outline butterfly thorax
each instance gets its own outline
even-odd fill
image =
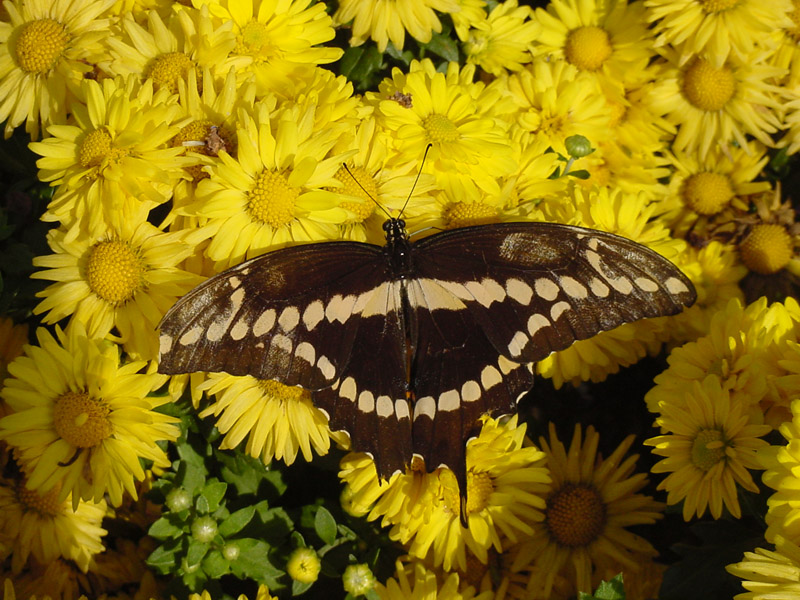
[[[406,279],[412,272],[411,259],[411,246],[403,219],[390,218],[384,222],[383,227],[386,238],[386,244],[384,250],[389,261],[392,275],[397,279]]]

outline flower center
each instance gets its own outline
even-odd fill
[[[265,395],[279,399],[285,402],[300,401],[306,398],[310,398],[310,392],[297,386],[288,386],[274,380],[259,380],[258,384],[264,394]]]
[[[795,26],[784,29],[787,35],[796,42],[800,40],[800,1],[796,0],[793,0],[793,10],[789,11],[788,14]]]
[[[701,0],[700,4],[702,5],[703,10],[707,13],[713,13],[725,11],[735,7],[740,4],[741,0]]]
[[[195,67],[193,61],[185,54],[181,52],[164,53],[152,61],[145,73],[145,77],[152,79],[157,89],[165,88],[174,94],[178,92],[178,84],[181,79],[186,79],[189,70]],[[201,74],[198,72],[198,77],[197,84],[199,88],[201,84]]]
[[[683,194],[685,202],[696,212],[703,215],[711,215],[717,213],[730,202],[734,194],[728,176],[711,172],[702,172],[690,176],[683,183]]]
[[[736,82],[732,71],[725,65],[719,68],[714,67],[709,61],[698,57],[685,72],[683,86],[683,92],[688,101],[700,110],[709,111],[721,110],[732,97],[736,89]]]
[[[25,24],[20,28],[15,49],[18,66],[27,73],[45,73],[53,67],[66,48],[69,38],[66,26],[52,19],[39,19]]]
[[[468,515],[480,512],[488,505],[488,501],[494,490],[494,485],[490,475],[485,472],[474,472],[470,470],[467,474],[467,499],[466,514]],[[439,480],[443,482],[443,501],[451,514],[458,515],[460,511],[460,496],[457,483],[451,471],[442,469]]]
[[[423,121],[423,125],[427,133],[428,140],[433,143],[454,142],[459,139],[460,135],[456,126],[447,116],[434,113],[427,116]]]
[[[113,154],[112,141],[111,136],[105,128],[100,128],[87,134],[80,146],[79,153],[79,164],[84,167],[95,167],[101,165],[104,159]]]
[[[18,501],[28,509],[36,512],[45,517],[53,517],[58,516],[64,513],[64,503],[57,500],[61,489],[61,485],[57,484],[49,491],[43,495],[37,491],[26,488],[25,481],[20,481],[16,487],[16,493]]]
[[[692,463],[698,468],[704,471],[708,471],[721,460],[725,457],[725,444],[721,431],[714,429],[701,429],[696,436],[692,446],[691,455]]]
[[[276,228],[286,225],[292,221],[294,217],[295,200],[300,195],[300,189],[289,184],[287,179],[284,175],[267,170],[262,170],[256,178],[255,184],[248,194],[248,209],[252,217],[259,222]]]
[[[606,30],[595,26],[583,26],[570,32],[567,38],[565,48],[565,56],[568,62],[582,70],[593,71],[599,69],[612,53],[610,38]]]
[[[335,173],[335,178],[344,184],[343,188],[330,189],[333,191],[353,197],[362,198],[362,200],[348,200],[340,202],[340,207],[352,212],[354,216],[349,219],[349,223],[361,223],[373,214],[376,206],[375,202],[378,195],[378,187],[373,177],[362,167],[350,167],[350,174],[342,167]]]
[[[90,251],[86,269],[86,280],[91,290],[101,298],[113,305],[120,305],[131,299],[143,286],[144,264],[136,252],[126,242],[115,240],[97,243]]]
[[[485,224],[496,221],[497,211],[495,207],[479,202],[457,202],[449,205],[444,212],[444,216],[447,229],[451,229],[481,224]]]
[[[784,268],[789,262],[793,255],[794,245],[792,237],[784,226],[776,224],[760,224],[754,226],[748,236],[739,247],[741,258],[745,265],[752,271],[766,275],[772,274]]]
[[[66,442],[78,448],[90,448],[95,446],[112,434],[113,428],[109,418],[110,409],[101,401],[90,396],[85,392],[75,392],[71,391],[63,394],[56,400],[54,408],[54,427],[58,435]]]
[[[553,540],[561,546],[573,548],[587,546],[603,532],[606,522],[606,508],[601,496],[595,487],[584,484],[571,484],[567,483],[548,498],[545,516],[545,523]]]
[[[280,50],[274,43],[273,37],[266,25],[256,20],[252,20],[245,25],[237,37],[237,42],[234,51],[235,54],[254,57],[261,61],[267,60],[271,57],[280,56]]]

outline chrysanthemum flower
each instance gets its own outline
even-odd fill
[[[479,23],[484,22],[487,16],[485,8],[486,6],[486,0],[455,0],[458,7],[457,12],[450,12],[450,16],[452,20],[457,37],[464,43],[469,37],[469,29]]]
[[[384,583],[376,583],[376,590],[382,600],[489,600],[495,596],[492,592],[478,593],[473,586],[463,583],[458,573],[439,574],[417,559],[397,560],[395,576],[390,578]]]
[[[496,117],[503,100],[501,90],[496,87],[488,87],[479,82],[473,82],[475,67],[469,64],[460,70],[457,63],[448,63],[447,73],[436,72],[433,62],[427,59],[420,62],[413,61],[407,74],[395,68],[391,78],[380,84],[380,94],[368,94],[368,101],[377,104],[376,117],[379,123],[392,137],[405,161],[421,161],[427,146],[432,144],[425,163],[425,171],[438,176],[446,174],[464,180],[464,185],[476,186],[492,194],[499,193],[497,179],[512,173],[516,167],[508,131],[509,124]],[[407,102],[397,102],[396,97],[408,98]]]
[[[86,97],[86,105],[76,103],[71,106],[75,125],[60,124],[49,129],[52,136],[30,146],[32,150],[43,157],[37,161],[40,180],[60,186],[42,219],[49,221],[61,221],[68,230],[67,240],[71,241],[80,235],[96,236],[105,233],[109,224],[118,226],[146,215],[151,208],[167,200],[177,179],[183,175],[182,166],[187,160],[179,156],[183,149],[169,147],[169,141],[180,131],[179,107],[169,100],[168,92],[153,93],[152,83],[140,85],[137,78],[98,81],[84,80],[82,90]]]
[[[783,124],[786,132],[781,140],[781,144],[788,146],[786,152],[790,155],[797,153],[800,148],[800,82],[797,82],[794,86],[783,88],[785,98]],[[800,52],[798,58],[795,64],[800,65]]]
[[[797,543],[779,535],[775,541],[775,551],[757,547],[754,552],[744,552],[744,561],[726,566],[728,572],[744,580],[741,585],[748,591],[735,596],[735,600],[765,600],[769,598],[779,598],[783,600],[800,600],[800,593],[797,582],[800,578],[800,548]]]
[[[250,376],[236,377],[221,373],[213,373],[197,388],[215,397],[210,405],[200,413],[201,417],[216,416],[216,426],[224,436],[219,448],[227,449],[235,448],[247,437],[245,452],[269,465],[273,459],[282,460],[287,466],[294,462],[299,451],[307,462],[311,462],[315,453],[321,457],[329,452],[331,435],[325,415],[311,403],[310,392],[294,386],[286,386],[274,381],[260,381]]]
[[[749,147],[746,135],[751,135],[767,146],[775,145],[770,136],[780,128],[777,112],[780,107],[780,89],[770,81],[780,77],[786,71],[766,64],[766,52],[757,51],[741,58],[732,55],[723,65],[716,67],[710,57],[698,55],[680,67],[677,63],[675,52],[664,52],[670,60],[670,66],[650,90],[650,104],[657,113],[668,115],[668,119],[679,128],[673,144],[673,151],[697,152],[700,159],[704,159],[712,146],[727,147],[734,142],[743,148]]]
[[[435,11],[444,12],[458,12],[459,8],[457,0],[365,0],[340,0],[337,11],[333,16],[335,25],[339,27],[352,23],[351,46],[362,45],[368,37],[376,42],[379,52],[385,52],[389,40],[398,51],[403,49],[406,32],[418,41],[425,43],[430,42],[433,32],[441,33],[441,23]]]
[[[650,36],[643,19],[643,8],[640,2],[630,3],[625,0],[606,2],[595,0],[551,0],[546,10],[542,8],[536,8],[534,20],[541,25],[541,33],[532,46],[533,55],[565,60],[595,81],[609,98],[621,98],[624,87],[637,80],[654,54],[649,40]]]
[[[731,52],[742,55],[752,52],[756,44],[777,29],[791,26],[791,20],[787,14],[792,8],[791,0],[776,0],[766,3],[760,0],[741,0],[718,2],[710,2],[698,0],[645,0],[646,21],[655,22],[654,29],[658,36],[655,43],[656,48],[668,44],[681,48],[680,65],[684,64],[695,54],[707,54],[717,69],[721,68]]]
[[[641,557],[655,557],[656,551],[647,541],[625,529],[635,525],[650,524],[662,517],[663,504],[636,492],[647,484],[646,474],[634,472],[638,455],[625,456],[634,440],[633,435],[627,437],[608,458],[603,459],[596,454],[600,436],[590,425],[583,439],[580,425],[576,425],[570,447],[567,451],[550,424],[549,442],[541,437],[540,444],[546,454],[552,479],[551,488],[545,496],[546,504],[544,526],[538,527],[530,540],[524,543],[514,565],[533,564],[537,569],[532,572],[532,586],[545,589],[543,597],[549,597],[555,578],[560,574],[572,582],[575,592],[590,592],[592,588],[592,572],[595,565],[616,564],[618,571],[637,571]]]
[[[545,200],[541,206],[546,220],[608,231],[644,244],[668,259],[675,261],[686,247],[686,243],[672,238],[663,223],[651,218],[655,207],[644,194],[626,194],[617,189],[602,188],[585,191],[578,184],[568,187],[567,195]],[[566,381],[601,381],[621,367],[631,365],[651,352],[657,351],[666,335],[667,317],[629,323],[585,340],[577,341],[567,349],[554,353],[536,364],[537,373],[552,379],[558,388]]]
[[[669,474],[658,486],[658,490],[668,490],[667,503],[671,505],[683,501],[683,518],[688,521],[695,515],[701,517],[708,508],[715,519],[721,518],[723,505],[736,518],[742,516],[737,495],[737,486],[752,492],[759,492],[748,469],[762,469],[756,458],[756,451],[768,443],[761,438],[772,430],[769,425],[754,423],[750,420],[752,402],[742,394],[732,393],[722,387],[719,376],[711,374],[701,381],[695,380],[682,397],[659,403],[657,424],[665,434],[646,440],[645,444],[653,447],[653,454],[665,457],[652,468],[652,472]]]
[[[51,124],[61,125],[65,122],[69,103],[74,100],[81,80],[106,55],[102,43],[109,32],[109,19],[104,17],[115,0],[10,0],[3,4],[9,20],[0,22],[0,86],[3,91],[0,101],[0,122],[5,121],[5,138],[10,137],[15,127],[24,122],[26,130],[34,140],[38,137],[40,124],[44,128]]]
[[[490,547],[499,551],[531,534],[542,517],[541,510],[544,504],[540,496],[549,480],[541,451],[533,446],[524,446],[526,425],[518,425],[516,415],[503,424],[487,418],[479,436],[467,445],[467,497],[466,514],[468,528],[462,527],[460,519],[460,497],[455,477],[450,469],[439,469],[430,474],[412,470],[395,476],[387,483],[378,481],[374,465],[348,456],[343,461],[340,476],[351,488],[351,502],[362,507],[374,505],[368,516],[370,520],[383,516],[382,525],[393,524],[389,537],[407,545],[410,555],[429,560],[447,570],[457,567],[466,570],[467,550],[485,565]]]
[[[12,319],[7,317],[2,317],[0,320],[0,385],[8,374],[8,365],[18,356],[22,353],[24,344],[28,343],[28,328],[27,324],[23,324],[15,325]]]
[[[59,501],[59,485],[43,494],[27,489],[24,480],[17,483],[4,481],[0,485],[0,540],[9,546],[12,556],[12,571],[18,573],[24,568],[29,556],[42,564],[47,564],[59,558],[73,560],[83,572],[88,571],[91,558],[104,550],[102,539],[108,532],[100,526],[106,511],[106,503],[101,497],[97,502],[79,501],[74,511],[70,497]]]
[[[277,598],[271,595],[267,586],[261,583],[258,587],[256,594],[253,600],[278,600]],[[206,590],[204,590],[200,593],[189,594],[189,600],[213,600],[212,595]],[[246,594],[240,594],[237,598],[237,600],[248,600]]]
[[[512,130],[518,129],[522,143],[528,143],[526,137],[543,138],[558,153],[566,157],[565,138],[579,134],[595,142],[607,135],[610,110],[595,83],[585,74],[579,74],[575,68],[563,60],[549,60],[539,57],[523,70],[510,76],[507,83],[507,89],[518,108],[517,112],[507,117],[514,123]]]
[[[350,214],[338,206],[339,197],[328,189],[339,185],[335,175],[343,163],[352,153],[328,154],[341,133],[341,128],[329,127],[322,130],[315,130],[313,107],[300,115],[289,112],[272,117],[269,106],[259,102],[254,109],[254,118],[242,112],[237,134],[238,142],[236,160],[225,153],[220,154],[221,162],[210,169],[210,178],[200,181],[196,195],[197,201],[187,208],[187,214],[208,220],[200,229],[191,241],[212,238],[205,253],[213,260],[230,266],[274,247],[296,241],[333,239],[337,233],[337,225],[345,223]]]
[[[128,353],[139,359],[152,360],[157,356],[157,326],[163,316],[176,300],[203,280],[177,267],[194,250],[180,234],[163,232],[146,221],[126,221],[118,228],[110,228],[107,234],[93,238],[82,236],[71,242],[66,241],[62,230],[52,230],[47,238],[54,254],[34,258],[34,265],[45,269],[32,274],[32,278],[56,281],[36,295],[43,299],[34,310],[35,314],[47,313],[43,322],[54,323],[68,316],[83,323],[90,337],[110,337],[123,345]]]
[[[121,28],[125,35],[110,37],[108,43],[113,59],[103,68],[113,75],[135,76],[141,81],[151,80],[156,90],[164,90],[174,94],[178,92],[178,81],[187,79],[188,72],[194,70],[198,78],[198,85],[202,85],[201,77],[207,68],[215,78],[226,77],[231,68],[245,66],[250,60],[232,56],[236,42],[230,21],[216,27],[209,13],[207,4],[198,9],[183,5],[179,11],[174,11],[166,21],[154,10],[148,11],[146,24],[141,25],[129,13],[121,19]]]
[[[120,347],[105,340],[89,339],[78,323],[64,332],[57,326],[55,338],[42,327],[37,332],[39,346],[26,346],[26,352],[9,366],[10,375],[0,393],[13,412],[0,420],[0,435],[12,448],[28,478],[27,487],[43,495],[61,484],[58,500],[63,501],[71,492],[74,508],[80,499],[98,501],[107,493],[112,505],[120,505],[124,491],[137,498],[135,481],[146,477],[140,460],[152,461],[156,467],[165,468],[171,463],[157,442],[176,439],[179,432],[173,424],[176,420],[154,410],[170,399],[166,396],[156,397],[147,395],[163,383],[164,377],[157,374],[142,374],[145,362],[128,362],[120,365]]]
[[[257,0],[243,4],[237,0],[224,0],[209,5],[212,14],[231,24],[236,43],[232,53],[233,58],[240,58],[237,65],[237,75],[254,74],[259,96],[273,91],[284,94],[311,78],[316,65],[332,63],[342,56],[342,49],[322,45],[333,39],[335,34],[330,16],[326,12],[326,4],[310,0],[292,0],[280,2]]]
[[[472,23],[463,47],[467,62],[475,64],[488,73],[498,76],[509,71],[517,71],[533,59],[528,49],[540,32],[540,24],[530,19],[534,11],[528,6],[518,6],[517,0],[507,0],[497,5],[482,22]]]

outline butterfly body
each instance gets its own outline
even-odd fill
[[[466,488],[465,445],[480,429],[480,416],[510,414],[533,383],[533,363],[580,340],[633,320],[676,313],[695,301],[694,287],[676,266],[646,247],[609,233],[553,223],[504,223],[449,230],[412,243],[400,218],[385,222],[386,245],[380,246],[356,242],[328,242],[289,247],[254,258],[213,277],[182,298],[166,315],[161,323],[159,372],[170,374],[197,371],[219,371],[277,381],[310,389],[315,405],[328,414],[331,429],[348,432],[353,449],[370,453],[382,478],[405,469],[415,455],[423,459],[428,472],[442,465],[453,469],[463,493]]]

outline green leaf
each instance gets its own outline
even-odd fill
[[[456,40],[442,33],[434,33],[430,41],[426,44],[421,44],[421,46],[447,61],[456,62],[459,60],[459,55],[458,46]]]
[[[252,519],[255,513],[255,506],[250,505],[234,512],[227,518],[220,523],[218,533],[224,538],[226,538],[241,531]]]
[[[589,179],[591,175],[589,171],[580,169],[582,170],[569,171],[568,174],[569,176],[574,177],[578,179],[585,180]]]
[[[324,543],[331,544],[336,540],[337,534],[337,524],[332,514],[324,507],[320,506],[316,512],[314,527],[317,534]]]
[[[202,570],[212,579],[217,579],[228,573],[231,568],[230,562],[226,560],[219,550],[213,550],[202,560]]]
[[[149,535],[157,539],[162,539],[176,538],[180,536],[184,533],[184,530],[171,522],[167,517],[161,517],[154,522],[150,527],[148,531]]]
[[[395,60],[401,63],[406,67],[410,66],[411,62],[415,57],[414,53],[408,50],[403,51],[397,49],[390,41],[386,48],[386,54]]]
[[[293,579],[292,586],[292,596],[298,596],[304,593],[313,586],[315,582],[307,583],[302,583]]]
[[[216,511],[219,507],[221,502],[225,495],[227,484],[223,482],[212,480],[207,483],[202,490],[196,504],[197,510],[202,513],[210,513]]]
[[[176,544],[165,544],[158,547],[150,554],[146,560],[147,565],[151,567],[158,572],[162,574],[172,573],[176,569],[178,561],[176,557],[179,546]]]
[[[593,595],[582,592],[578,592],[578,600],[625,600],[625,593],[622,574],[618,574],[609,581],[602,581]]]
[[[181,459],[175,467],[177,474],[175,484],[188,490],[194,493],[205,481],[208,476],[208,471],[205,465],[205,458],[200,454],[188,443],[179,443],[177,446],[177,451]]]
[[[210,544],[196,541],[196,540],[190,541],[186,557],[187,563],[190,565],[195,565],[200,563],[210,548]]]
[[[275,567],[269,560],[270,545],[262,541],[249,538],[244,538],[236,541],[241,551],[238,559],[230,563],[232,573],[241,579],[253,579],[272,588],[279,587],[279,578],[284,575],[283,571]]]
[[[377,76],[383,67],[383,57],[374,45],[369,44],[347,49],[339,63],[341,74],[345,75],[349,80],[354,82],[359,89],[366,89],[370,87],[374,80],[377,81]]]

